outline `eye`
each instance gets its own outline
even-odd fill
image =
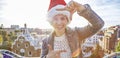
[[[58,19],[56,18],[52,19],[56,21]]]
[[[63,18],[62,16],[61,20],[65,20],[64,16]]]
[[[66,20],[66,17],[61,17],[61,20]]]

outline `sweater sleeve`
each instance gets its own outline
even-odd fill
[[[84,5],[85,9],[82,11],[77,11],[78,15],[79,15],[85,18],[89,23],[87,26],[80,28],[75,28],[75,29],[77,32],[80,38],[79,40],[80,40],[84,39],[93,35],[98,31],[104,26],[104,21],[92,10],[88,4]]]
[[[42,45],[40,58],[46,58],[46,56],[48,53],[48,48],[47,44],[48,46],[47,39],[45,39],[42,41]]]

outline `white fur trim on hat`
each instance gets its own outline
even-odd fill
[[[57,5],[55,6],[49,10],[47,15],[48,19],[46,19],[50,22],[52,22],[54,16],[58,14],[62,14],[67,16],[68,20],[68,24],[71,20],[70,19],[70,12],[66,10],[62,11],[55,10],[58,9],[66,7],[63,5]]]

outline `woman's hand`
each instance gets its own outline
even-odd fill
[[[81,4],[74,1],[70,1],[70,4],[73,4],[76,10],[77,11],[81,12],[82,11],[86,8]]]
[[[76,2],[72,0],[65,6],[65,7],[61,9],[57,9],[58,11],[62,11],[66,10],[70,12],[70,18],[72,21],[72,15],[77,11],[78,12],[82,12],[85,8],[83,5]]]
[[[77,50],[72,53],[72,57],[76,57],[80,55],[80,53],[81,49],[79,47]]]
[[[81,11],[85,9],[85,7],[83,5],[76,2],[72,0],[66,5],[66,7],[61,9],[57,9],[58,11],[62,11],[66,10],[70,12],[72,16],[76,11]]]
[[[56,10],[61,11],[65,11],[66,10],[70,12],[70,14],[74,14],[75,11],[76,13],[76,7],[75,9],[74,1],[70,1],[64,8],[58,9]]]
[[[60,58],[60,53],[65,52],[67,51],[65,50],[59,50],[55,51],[51,49],[53,48],[49,45],[48,44],[49,51],[47,56],[45,57],[48,58]]]

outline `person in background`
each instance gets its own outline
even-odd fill
[[[64,0],[51,0],[50,3],[50,5],[48,11],[47,18],[49,19],[47,19],[50,24],[51,24],[54,29],[54,31],[48,36],[50,37],[48,37],[43,40],[41,54],[41,58],[69,58],[76,57],[80,58],[80,55],[74,56],[77,54],[73,53],[77,51],[76,50],[79,52],[80,52],[81,42],[85,39],[93,35],[101,29],[104,25],[104,21],[92,10],[88,4],[83,5],[76,2],[72,0],[73,1],[70,1],[67,5]],[[83,17],[90,23],[87,26],[83,27],[79,27],[71,28],[67,26],[72,21],[72,17],[75,12],[77,12],[78,15]]]

